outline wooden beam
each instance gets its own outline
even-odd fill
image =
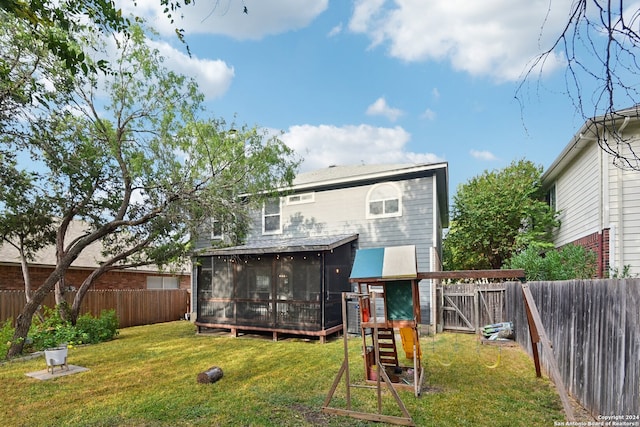
[[[363,420],[377,422],[384,422],[389,424],[411,426],[415,426],[415,424],[411,418],[406,418],[395,416],[360,412],[356,411],[329,407],[324,406],[321,410],[326,413],[350,417]]]
[[[552,345],[546,334],[540,315],[528,285],[529,284],[523,283],[522,288],[529,324],[530,331],[534,329],[536,334],[531,334],[532,342],[532,347],[536,350],[537,343],[533,341],[535,335],[537,335],[540,342],[548,353],[548,366],[549,374],[557,389],[568,421],[575,421],[573,409],[569,400],[568,394],[564,386],[553,350]]]
[[[478,279],[485,278],[490,279],[494,278],[507,279],[509,278],[514,279],[521,279],[525,277],[525,271],[521,269],[496,269],[494,270],[468,270],[446,271],[422,272],[418,272],[418,279]]]
[[[525,277],[525,271],[522,269],[495,269],[491,270],[466,270],[444,271],[422,272],[417,272],[417,280],[428,279],[485,279],[514,279],[523,280]],[[401,277],[389,278],[372,277],[370,278],[349,278],[350,283],[375,283],[402,280],[409,280],[415,278],[405,278]]]

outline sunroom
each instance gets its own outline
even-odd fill
[[[196,325],[200,333],[212,329],[227,329],[234,336],[243,333],[271,333],[276,341],[279,335],[300,335],[320,338],[324,343],[326,336],[342,331],[341,293],[350,290],[349,278],[357,243],[358,235],[348,235],[286,239],[257,242],[250,245],[201,250],[193,259],[197,268],[195,284]]]

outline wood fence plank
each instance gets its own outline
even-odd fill
[[[184,313],[188,312],[188,291],[181,289],[172,290],[89,290],[82,303],[80,313],[89,313],[96,317],[100,315],[102,310],[114,309],[118,317],[120,328],[171,321],[184,318]],[[24,307],[26,301],[23,291],[0,291],[0,324],[10,318],[14,320]],[[46,296],[43,306],[51,307],[55,306],[53,291]],[[64,297],[69,303],[73,300],[76,292],[68,292]]]
[[[539,311],[539,317],[544,326],[548,340],[557,359],[557,367],[566,390],[582,404],[593,416],[617,414],[626,415],[640,414],[640,303],[640,279],[579,280],[550,282],[529,282],[529,289]],[[514,322],[516,338],[520,345],[531,354],[533,353],[524,307],[524,296],[519,283],[506,283],[506,318]],[[553,362],[545,350],[540,356],[540,361],[546,372],[551,372],[549,364]]]

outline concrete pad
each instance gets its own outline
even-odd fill
[[[55,378],[78,373],[87,371],[90,369],[74,365],[68,365],[68,369],[55,368],[53,373],[46,369],[44,370],[26,373],[27,376],[41,380],[47,380]]]

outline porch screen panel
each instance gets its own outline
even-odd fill
[[[321,263],[321,256],[316,253],[296,253],[291,255],[280,256],[277,263],[276,274],[277,304],[276,302],[277,325],[281,328],[303,330],[316,330],[320,329],[321,309],[321,289],[322,284]]]
[[[232,263],[228,257],[222,257],[214,259],[212,273],[212,292],[214,297],[219,298],[232,298],[234,286],[233,285]]]
[[[239,259],[237,262],[238,278],[237,291],[236,298],[241,299],[262,300],[267,301],[272,298],[272,257],[263,257],[248,256]]]
[[[273,305],[271,301],[273,293],[273,282],[272,278],[273,262],[273,257],[268,255],[246,255],[235,259],[237,275],[237,284],[235,297],[236,305],[236,323],[240,325],[248,325],[262,327],[270,327],[273,323]]]
[[[212,300],[209,305],[213,323],[229,323],[233,321],[235,308],[235,302],[232,300],[234,292],[233,275],[233,264],[229,257],[213,257],[212,270]]]
[[[325,294],[323,295],[324,307],[324,327],[328,328],[342,324],[342,292],[347,292],[352,290],[349,280],[353,256],[351,245],[344,245],[325,255]]]
[[[320,301],[321,297],[321,266],[320,257],[315,254],[307,256],[300,256],[293,265],[293,270],[292,274],[293,278],[293,299],[303,301]]]
[[[197,309],[198,318],[212,316],[214,310],[211,304],[212,294],[212,261],[211,257],[198,257],[197,279],[198,291],[198,311]]]

